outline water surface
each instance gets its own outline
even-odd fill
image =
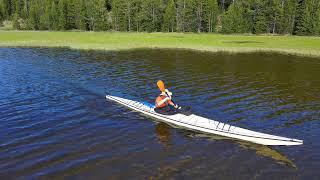
[[[320,60],[316,59],[267,53],[241,54],[209,53],[191,51],[146,49],[119,52],[81,51],[65,49],[25,48],[0,48],[0,144],[0,178],[77,178],[84,179],[127,178],[144,179],[152,177],[163,179],[171,178],[183,179],[317,179],[320,175],[318,169],[320,165],[320,133],[319,129],[320,109]],[[138,100],[152,103],[159,92],[155,84],[158,79],[164,79],[178,104],[192,106],[195,114],[257,131],[290,137],[304,140],[304,145],[288,147],[268,147],[189,131],[173,127],[104,99],[107,92]]]

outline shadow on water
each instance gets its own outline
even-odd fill
[[[224,141],[238,144],[241,148],[245,149],[249,149],[255,151],[257,155],[262,156],[273,159],[276,162],[293,168],[297,168],[296,166],[290,159],[280,152],[276,150],[271,147],[252,143],[233,139],[221,136],[214,135],[201,133],[197,133],[193,131],[186,130],[182,130],[184,135],[189,137],[196,138],[205,138],[209,140],[216,141]],[[156,126],[155,131],[157,135],[159,142],[166,148],[170,148],[171,144],[171,135],[170,130],[171,132],[171,127],[177,128],[179,127],[174,126],[161,122],[160,122],[156,124]]]

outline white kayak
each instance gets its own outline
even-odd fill
[[[268,145],[287,145],[285,146],[294,145],[303,145],[303,140],[294,139],[278,136],[262,133],[257,132],[246,129],[233,126],[220,122],[212,120],[199,116],[193,114],[189,115],[180,114],[180,113],[172,115],[165,115],[154,112],[154,106],[147,103],[143,103],[119,97],[116,96],[106,95],[106,99],[119,103],[132,109],[140,112],[163,121],[164,122],[182,127],[187,129],[194,130],[201,132],[223,136],[236,139],[252,142],[257,144]]]

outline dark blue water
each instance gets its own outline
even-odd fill
[[[319,59],[271,54],[239,54],[209,53],[175,50],[141,50],[117,52],[82,51],[63,49],[48,49],[0,48],[0,179],[66,178],[93,179],[140,179],[153,178],[166,179],[170,178],[179,179],[318,179],[320,175],[320,130],[320,63]],[[192,106],[194,112],[199,115],[253,130],[305,140],[304,145],[288,147],[269,147],[206,135],[175,128],[104,99],[107,92],[138,100],[152,103],[159,92],[155,84],[158,79],[164,79],[178,104]]]

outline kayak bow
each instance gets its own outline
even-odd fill
[[[199,116],[193,114],[189,115],[180,114],[180,113],[172,115],[163,115],[155,112],[152,105],[131,100],[115,96],[106,95],[106,99],[119,103],[127,107],[160,120],[167,123],[176,125],[188,129],[208,133],[246,141],[252,142],[257,144],[268,145],[287,145],[285,146],[294,145],[302,145],[303,141],[301,140],[272,135],[253,131],[247,129],[241,128],[220,122],[212,120]]]

